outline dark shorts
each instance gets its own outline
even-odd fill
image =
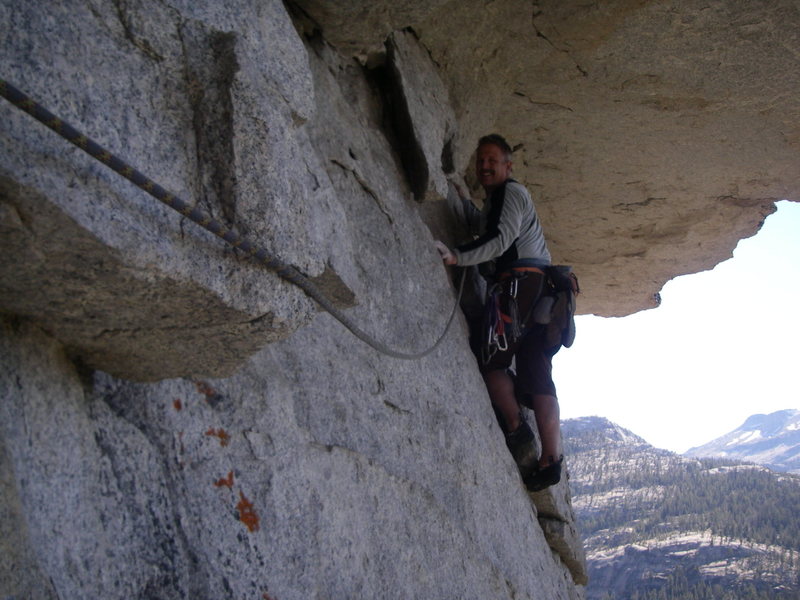
[[[498,370],[507,370],[514,364],[516,373],[515,386],[518,400],[527,405],[530,401],[526,396],[533,395],[547,395],[556,396],[556,390],[552,378],[552,357],[558,348],[548,348],[545,343],[543,326],[532,324],[531,313],[544,288],[544,275],[534,272],[528,272],[522,278],[517,280],[517,299],[518,313],[523,321],[523,333],[520,339],[509,343],[506,350],[497,350],[481,368],[482,373]],[[500,302],[501,309],[504,314],[509,314],[508,297],[510,279],[503,281],[503,291]]]

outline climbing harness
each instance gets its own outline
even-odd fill
[[[362,330],[346,315],[334,305],[312,281],[295,268],[260,248],[234,230],[229,229],[197,207],[191,205],[162,187],[40,105],[4,79],[0,78],[0,96],[27,113],[85,152],[169,207],[222,239],[230,245],[269,268],[282,278],[297,286],[357,337],[377,351],[395,358],[411,360],[422,358],[435,350],[447,335],[458,308],[466,277],[466,270],[463,270],[457,297],[443,332],[433,345],[421,352],[404,352],[395,350],[376,340]]]
[[[534,309],[547,297],[544,278],[536,294],[532,303],[523,299],[522,303],[525,307],[524,314],[520,312],[520,290],[530,273],[537,273],[546,278],[546,273],[543,269],[536,267],[519,266],[500,274],[488,288],[485,308],[483,338],[481,342],[481,357],[485,366],[497,352],[504,352],[531,331],[533,325],[539,323],[535,319],[536,314]]]

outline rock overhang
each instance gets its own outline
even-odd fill
[[[404,3],[356,2],[342,6],[310,0],[297,2],[331,43],[353,55],[368,56],[393,30],[412,28],[436,65],[449,92],[459,129],[451,150],[458,173],[469,174],[469,157],[479,136],[494,130],[505,135],[516,149],[514,175],[532,190],[555,261],[573,266],[583,281],[578,312],[606,316],[623,316],[658,305],[660,288],[673,277],[709,269],[730,256],[739,239],[755,235],[778,199],[800,200],[800,54],[800,9],[791,1],[762,4],[718,2],[694,3],[631,1],[589,5],[558,1],[485,3],[467,2]]]

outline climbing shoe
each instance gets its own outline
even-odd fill
[[[534,433],[523,418],[520,425],[513,431],[506,435],[506,443],[508,448],[514,459],[523,478],[528,477],[536,470],[538,459]]]
[[[526,488],[531,492],[538,492],[558,483],[561,479],[563,456],[561,456],[558,461],[554,461],[544,467],[539,467],[528,476],[523,478]]]

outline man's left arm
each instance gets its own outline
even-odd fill
[[[491,210],[487,220],[487,229],[478,239],[458,247],[453,253],[456,259],[456,264],[464,266],[479,264],[496,258],[502,255],[514,242],[519,237],[526,212],[530,210],[531,202],[526,191],[522,186],[508,184],[505,188],[502,200],[494,215]]]

